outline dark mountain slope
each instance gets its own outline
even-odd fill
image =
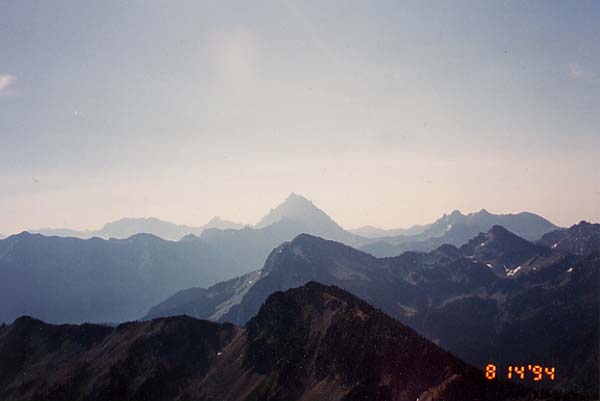
[[[144,314],[150,307],[176,291],[194,285],[209,285],[245,272],[235,261],[200,240],[176,242],[167,241],[147,234],[140,234],[125,240],[104,240],[97,238],[86,240],[73,238],[47,237],[37,234],[22,233],[0,241],[0,321],[10,322],[20,315],[26,314],[52,322],[114,322],[130,320]]]
[[[480,370],[472,368],[373,307],[338,288],[310,283],[303,287],[271,295],[256,317],[243,328],[197,320],[183,316],[123,324],[117,327],[91,325],[75,326],[54,326],[29,318],[20,318],[10,326],[0,329],[0,398],[6,401],[60,400],[89,401],[122,400],[284,401],[422,400],[539,401],[583,399],[537,392],[497,380],[487,381]]]
[[[568,252],[573,254],[585,256],[600,252],[600,224],[594,224],[583,221],[567,229],[556,230],[546,234],[540,239],[539,244],[558,250]]]
[[[217,358],[217,354],[238,331],[233,325],[217,324],[185,317],[176,317],[143,323],[126,323],[115,328],[93,325],[73,326],[69,325],[53,326],[34,319],[24,317],[19,319],[3,333],[0,341],[0,399],[8,400],[174,400],[191,377],[206,374]]]

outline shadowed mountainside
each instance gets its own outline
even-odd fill
[[[0,241],[0,322],[9,322],[24,314],[52,322],[120,322],[136,318],[145,313],[149,308],[180,289],[195,285],[206,286],[245,273],[245,269],[236,263],[233,259],[196,238],[175,242],[167,241],[148,234],[139,234],[124,240],[104,240],[97,238],[85,240],[75,238],[49,237],[23,232]]]
[[[0,398],[6,401],[61,400],[215,400],[309,401],[400,400],[495,401],[574,400],[578,398],[557,395],[531,390],[498,380],[488,381],[480,370],[471,367],[361,300],[338,288],[309,283],[303,287],[271,295],[254,318],[244,327],[213,323],[182,316],[124,324],[114,327],[92,325],[72,326],[54,326],[26,317],[0,328]]]

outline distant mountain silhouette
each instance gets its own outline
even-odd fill
[[[302,233],[307,233],[349,244],[365,242],[367,240],[343,229],[326,214],[307,199],[292,192],[287,199],[259,221],[254,228],[248,227],[238,230],[208,229],[201,234],[200,238],[218,249],[231,255],[240,263],[244,263],[248,266],[257,269],[261,267],[272,249],[282,243],[290,240]]]
[[[416,225],[412,227],[404,229],[384,229],[369,225],[365,225],[360,227],[347,230],[352,233],[366,238],[378,238],[387,237],[404,236],[417,235],[423,232],[427,227],[422,225]]]
[[[212,218],[206,225],[199,227],[180,225],[150,217],[151,218],[124,218],[105,224],[100,230],[89,230],[81,231],[69,229],[60,229],[46,228],[29,231],[33,233],[38,233],[48,236],[57,236],[83,238],[97,237],[107,239],[111,238],[124,239],[136,234],[143,233],[152,234],[161,238],[169,240],[178,240],[189,234],[199,235],[206,229],[212,228],[229,229],[239,229],[243,227],[241,223],[236,223],[224,220],[219,217]]]
[[[289,221],[293,221],[303,228],[305,233],[322,236],[322,237],[346,243],[354,243],[361,240],[361,238],[345,230],[323,211],[314,205],[311,201],[304,197],[295,193],[291,193],[284,202],[273,209],[256,224],[255,228],[259,229],[264,228],[284,220]]]
[[[541,238],[539,243],[550,248],[568,252],[579,255],[585,256],[600,252],[600,224],[592,224],[582,220],[579,224],[574,225],[567,229],[561,229],[548,233]]]
[[[134,319],[145,313],[149,308],[180,289],[195,285],[207,286],[246,272],[245,268],[239,265],[232,259],[199,239],[177,242],[167,241],[149,234],[139,234],[123,240],[104,240],[97,238],[85,240],[75,238],[49,237],[25,232],[0,241],[0,322],[8,322],[21,315],[27,314],[52,322],[116,322]]]
[[[303,234],[273,250],[261,271],[251,280],[231,280],[197,293],[199,298],[186,297],[181,309],[174,297],[153,309],[148,317],[173,315],[182,313],[241,324],[253,317],[270,294],[314,281],[341,287],[378,307],[469,362],[481,366],[491,360],[506,364],[530,358],[565,367],[556,383],[564,388],[592,389],[597,375],[598,339],[599,254],[583,258],[532,244],[500,227],[495,227],[461,249],[447,244],[427,254],[411,252],[392,258],[377,258],[342,244]],[[492,263],[501,263],[502,269],[489,268]],[[236,294],[227,300],[225,292]],[[210,302],[218,297],[219,302]]]
[[[520,236],[530,240],[537,240],[544,234],[558,228],[542,217],[526,212],[514,214],[498,215],[490,213],[483,209],[479,212],[466,215],[457,210],[440,218],[431,224],[396,230],[383,230],[371,227],[364,227],[354,233],[343,228],[324,212],[303,196],[291,193],[286,199],[267,214],[253,227],[214,218],[205,226],[197,227],[178,225],[153,218],[140,219],[136,218],[126,218],[105,225],[102,229],[93,231],[80,231],[65,229],[44,229],[32,231],[48,235],[68,236],[82,238],[90,238],[94,236],[105,238],[125,238],[138,233],[149,233],[165,239],[178,240],[189,235],[198,236],[220,250],[228,253],[241,264],[257,269],[261,267],[269,253],[274,247],[302,233],[306,233],[337,241],[355,247],[379,257],[388,256],[396,256],[406,251],[419,251],[428,252],[444,244],[460,246],[481,232],[485,232],[495,225],[501,225]],[[364,231],[365,236],[357,235]]]
[[[546,219],[533,213],[527,212],[522,212],[514,214],[494,214],[489,212],[485,209],[481,209],[479,212],[471,213],[464,215],[460,211],[456,210],[449,214],[445,214],[439,219],[429,226],[420,234],[420,238],[437,237],[444,235],[455,225],[463,225],[471,227],[478,227],[482,231],[487,231],[495,225],[499,225],[516,234],[528,240],[537,240],[545,233],[558,228]]]
[[[366,243],[361,244],[360,249],[378,256],[395,256],[407,251],[419,251],[428,252],[444,244],[450,244],[459,247],[481,232],[486,232],[496,225],[503,226],[508,230],[528,240],[538,240],[542,235],[558,228],[550,222],[542,217],[528,212],[523,212],[515,214],[493,214],[482,208],[480,212],[463,215],[460,211],[456,210],[449,214],[445,214],[433,223],[419,228],[420,232],[414,235],[402,235],[373,239]]]
[[[74,326],[68,325],[54,326],[26,317],[19,318],[10,326],[0,327],[0,398],[5,401],[112,400],[181,400],[276,401],[315,400],[331,401],[438,400],[454,401],[475,400],[485,401],[582,400],[578,398],[530,390],[500,380],[488,381],[481,370],[471,367],[383,313],[339,288],[310,283],[302,287],[271,295],[254,318],[244,327],[212,323],[183,316],[123,324],[117,327],[90,325]]]

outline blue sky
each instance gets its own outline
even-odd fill
[[[484,208],[496,212],[534,211],[566,226],[583,219],[600,221],[600,3],[592,1],[559,2],[467,1],[406,2],[390,1],[230,1],[45,1],[0,1],[0,233],[44,226],[94,227],[121,216],[154,216],[183,223],[202,224],[214,215],[252,223],[292,191],[305,194],[346,227],[368,224],[395,227],[427,222],[454,208],[468,212]]]

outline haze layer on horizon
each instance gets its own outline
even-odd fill
[[[564,2],[375,1],[262,1],[248,2],[78,1],[35,2],[26,0],[0,3],[0,233],[7,234],[34,227],[94,228],[122,216],[153,216],[180,223],[202,225],[214,215],[252,224],[293,191],[307,196],[346,228],[368,224],[389,228],[429,222],[454,209],[470,212],[485,208],[497,214],[530,210],[566,227],[582,219],[600,222],[600,28],[600,3],[592,1]]]

